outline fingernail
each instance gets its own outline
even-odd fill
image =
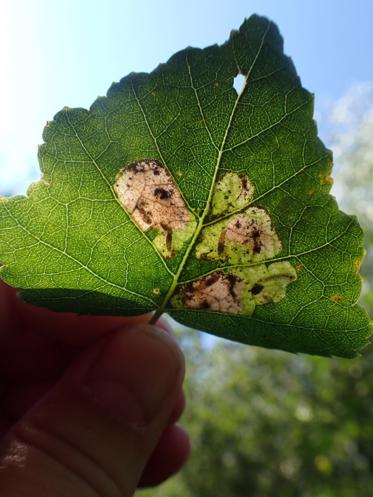
[[[117,332],[98,355],[86,374],[85,389],[96,403],[110,415],[126,423],[139,427],[143,427],[149,424],[164,409],[169,408],[171,413],[178,392],[178,388],[181,383],[184,371],[184,364],[182,354],[174,338],[161,329],[153,326],[145,325],[138,325],[129,330]]]

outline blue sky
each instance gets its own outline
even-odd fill
[[[64,105],[88,107],[98,95],[105,94],[112,81],[116,81],[131,71],[150,71],[160,62],[166,61],[174,52],[188,45],[203,47],[226,39],[231,29],[239,27],[244,17],[257,13],[268,16],[277,23],[285,39],[285,50],[293,59],[305,87],[316,94],[316,114],[322,117],[320,129],[322,137],[327,136],[328,128],[322,111],[343,96],[354,84],[373,81],[372,31],[373,5],[372,0],[326,0],[322,1],[270,0],[255,1],[231,0],[172,0],[0,0],[0,59],[2,69],[0,83],[0,195],[10,191],[22,192],[30,178],[36,178],[38,174],[36,153],[44,124]]]

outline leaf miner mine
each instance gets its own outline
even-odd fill
[[[157,159],[143,159],[130,164],[120,170],[116,178],[114,188],[120,203],[130,215],[143,232],[154,228],[158,233],[153,242],[158,249],[165,258],[173,257],[181,248],[184,242],[190,238],[195,227],[194,217],[189,211],[175,182],[167,170]]]

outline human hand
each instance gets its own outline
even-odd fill
[[[174,339],[164,330],[146,325],[146,318],[96,317],[57,313],[27,305],[18,300],[14,290],[0,282],[0,473],[0,497],[125,497],[133,495],[137,486],[158,484],[179,469],[188,457],[189,443],[186,433],[175,424],[184,407],[182,384],[184,373],[183,357]]]

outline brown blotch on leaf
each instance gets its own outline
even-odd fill
[[[172,244],[172,234],[174,230],[184,228],[191,219],[191,215],[186,207],[183,199],[173,179],[165,168],[158,160],[150,159],[144,159],[131,164],[123,168],[117,176],[114,187],[119,200],[122,205],[132,216],[140,228],[144,231],[150,228],[154,228],[166,233],[166,245],[170,248]]]
[[[163,188],[157,187],[154,191],[154,196],[162,200],[166,199],[171,198],[172,194],[173,194],[173,190],[169,189],[168,190]]]
[[[254,285],[251,290],[251,292],[253,295],[257,295],[263,290],[264,286],[260,284],[254,284]]]
[[[251,235],[253,242],[253,252],[256,253],[260,253],[262,245],[260,240],[261,234],[260,230],[259,230],[255,225],[251,231]]]
[[[220,235],[218,242],[218,244],[217,251],[220,256],[224,251],[225,243],[225,236],[226,232],[227,231],[223,230]]]
[[[220,272],[216,273],[190,283],[181,290],[183,303],[190,308],[197,309],[201,309],[219,312],[237,314],[241,312],[241,300],[244,284],[242,280],[238,276],[232,275],[226,275]]]
[[[330,296],[329,299],[330,300],[335,303],[340,303],[343,299],[343,297],[339,295],[332,295],[334,296]]]
[[[226,228],[220,236],[218,246],[218,253],[221,254],[224,250],[224,245],[226,241],[236,242],[237,244],[250,246],[255,254],[259,254],[262,249],[264,239],[267,235],[255,221],[240,215],[240,218],[228,224]]]
[[[232,297],[236,298],[237,296],[235,292],[235,286],[238,280],[240,279],[235,275],[231,274],[227,274],[226,277],[229,283],[229,290]]]
[[[169,251],[171,251],[172,247],[172,230],[167,228],[165,231],[166,231],[166,246]]]
[[[205,279],[205,283],[206,287],[210,286],[217,282],[219,279],[219,273],[214,273],[210,276],[209,276]]]

